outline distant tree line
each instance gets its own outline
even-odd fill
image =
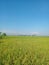
[[[0,32],[0,39],[1,39],[7,36],[6,33],[4,33]]]

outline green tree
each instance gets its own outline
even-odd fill
[[[3,33],[2,36],[6,36],[6,33]]]
[[[0,32],[0,39],[2,39],[2,32]]]
[[[6,37],[6,33],[4,33],[0,32],[0,39],[5,38]]]
[[[1,34],[3,32],[0,32],[0,36]]]

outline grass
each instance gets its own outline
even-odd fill
[[[9,36],[4,39],[0,39],[0,65],[49,65],[49,37],[43,36],[44,37],[40,36],[42,37],[38,36]]]

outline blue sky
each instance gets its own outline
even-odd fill
[[[15,34],[13,35],[18,34],[32,34],[45,35],[49,35],[49,0],[0,0],[0,31],[5,32],[8,34]]]

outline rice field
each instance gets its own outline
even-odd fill
[[[0,39],[0,65],[49,65],[49,37],[47,36],[9,36],[3,39]]]

